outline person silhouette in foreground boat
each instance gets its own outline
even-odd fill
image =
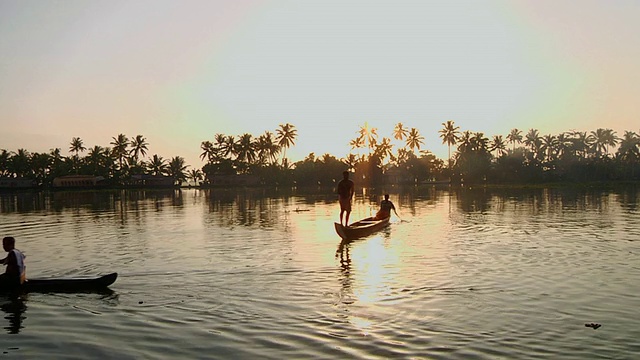
[[[0,274],[0,287],[6,288],[13,287],[18,287],[24,283],[26,279],[26,274],[25,257],[19,250],[15,248],[15,238],[11,237],[3,237],[3,248],[9,254],[4,259],[0,260],[1,264],[6,265],[6,270],[4,274]]]
[[[351,211],[351,204],[354,193],[355,186],[353,181],[349,179],[349,172],[344,170],[343,174],[343,178],[338,184],[337,188],[337,192],[339,196],[340,209],[340,223],[345,226],[348,226],[349,218]],[[346,213],[345,220],[343,224],[343,215]]]
[[[399,216],[396,211],[394,204],[389,200],[389,194],[385,194],[384,196],[384,200],[382,200],[380,204],[380,208],[376,214],[374,218],[374,220],[381,220],[391,216],[391,209],[399,218]]]

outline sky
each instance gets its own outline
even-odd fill
[[[280,124],[289,123],[296,126],[298,137],[286,156],[295,161],[304,159],[310,152],[344,157],[351,151],[349,143],[364,124],[378,129],[379,136],[392,137],[393,126],[399,122],[418,131],[425,138],[423,148],[446,160],[448,150],[437,135],[444,122],[451,119],[462,130],[505,136],[513,129],[538,129],[542,135],[610,128],[620,136],[626,131],[640,131],[640,1],[543,0],[441,0],[398,1],[176,0],[0,0],[0,149],[45,152],[58,147],[67,155],[72,137],[80,137],[86,147],[107,146],[117,134],[147,137],[150,155],[157,154],[165,158],[181,156],[194,168],[202,167],[200,144],[219,133],[230,135],[274,133]]]

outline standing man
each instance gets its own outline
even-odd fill
[[[338,184],[337,188],[337,192],[339,196],[339,201],[341,210],[340,213],[340,223],[347,227],[351,210],[351,204],[354,193],[355,186],[353,181],[349,179],[349,171],[343,171],[343,178]],[[343,224],[343,216],[346,212],[345,223]]]

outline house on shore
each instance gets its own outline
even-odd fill
[[[0,189],[22,189],[33,188],[37,186],[34,180],[25,178],[0,177]]]
[[[53,179],[53,188],[74,188],[95,187],[100,185],[104,182],[105,178],[101,176],[85,175],[69,175],[65,176],[57,177]]]

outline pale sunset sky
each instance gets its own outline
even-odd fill
[[[263,0],[126,0],[0,0],[0,149],[45,152],[59,147],[66,156],[72,137],[80,137],[86,147],[107,146],[120,132],[130,137],[140,134],[147,138],[150,155],[157,154],[167,159],[178,155],[198,169],[204,164],[199,158],[201,141],[213,140],[216,133],[228,135],[274,133],[279,124],[292,123],[298,130],[297,144],[286,152],[291,161],[302,160],[309,152],[345,157],[350,150],[349,142],[365,122],[378,129],[380,136],[391,137],[394,123],[416,128],[425,138],[425,148],[446,160],[448,150],[437,135],[444,121],[453,120],[461,129],[506,136],[511,129],[539,129],[540,135],[611,128],[621,137],[625,130],[640,132],[640,1],[540,0],[401,1]]]

